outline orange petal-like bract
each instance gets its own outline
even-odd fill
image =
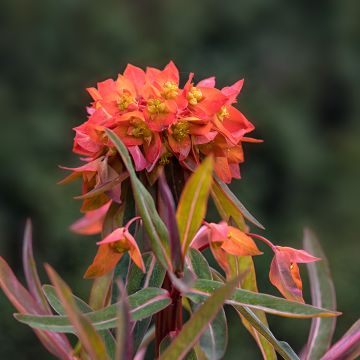
[[[154,177],[158,172],[158,166],[163,166],[176,159],[181,164],[188,160],[198,164],[207,156],[211,154],[215,157],[215,172],[221,180],[228,183],[234,178],[240,178],[239,166],[244,160],[242,142],[247,140],[246,134],[254,130],[254,126],[246,118],[234,105],[243,86],[243,80],[239,80],[232,85],[219,89],[215,87],[215,77],[210,77],[197,83],[193,81],[194,74],[190,73],[185,84],[181,87],[178,67],[171,61],[161,70],[149,66],[145,71],[130,64],[126,66],[125,71],[115,79],[106,79],[87,89],[92,101],[87,108],[88,117],[86,121],[74,128],[75,134],[73,149],[86,164],[77,168],[66,168],[73,171],[62,183],[68,182],[79,177],[83,178],[83,195],[107,183],[99,173],[104,170],[111,170],[107,179],[113,179],[124,170],[121,159],[116,153],[114,146],[105,133],[105,129],[110,129],[115,132],[128,149],[133,159],[136,171],[154,172]],[[111,199],[119,202],[117,196],[121,185],[116,183],[117,189],[113,190],[107,186],[103,193],[97,190],[97,197],[85,199],[81,211],[88,212],[102,206]]]
[[[290,300],[294,300],[300,302],[304,302],[302,294],[302,281],[297,263],[307,263],[319,260],[321,260],[309,254],[303,250],[299,250],[288,247],[275,246],[273,247],[274,253],[274,257],[271,264],[269,277],[271,282],[281,293],[284,297]]]
[[[140,250],[133,236],[128,231],[127,227],[122,227],[115,230],[107,236],[101,241],[96,243],[101,246],[99,246],[98,252],[93,262],[87,270],[84,276],[86,278],[92,278],[101,276],[114,269],[114,268],[125,252],[128,251],[131,258],[138,267],[145,273],[145,267]]]

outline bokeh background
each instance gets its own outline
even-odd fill
[[[134,0],[130,1],[48,0],[2,0],[0,4],[0,92],[1,114],[0,147],[0,251],[21,278],[21,240],[26,217],[31,217],[34,224],[35,252],[39,263],[50,262],[82,297],[87,297],[90,283],[80,280],[95,251],[95,239],[71,234],[67,227],[78,217],[78,204],[72,197],[80,192],[80,183],[61,188],[55,184],[64,174],[58,169],[57,164],[75,165],[79,162],[71,152],[73,133],[71,129],[85,120],[85,106],[90,100],[84,89],[103,79],[116,76],[129,62],[141,66],[149,65],[162,67],[172,58],[185,75],[193,70],[199,79],[216,74],[219,86],[230,84],[243,77],[246,81],[239,100],[239,107],[257,127],[255,135],[266,140],[263,144],[246,145],[246,162],[242,168],[243,178],[232,186],[246,206],[267,226],[266,236],[279,243],[301,248],[302,228],[310,225],[317,233],[328,256],[337,290],[338,308],[345,313],[338,321],[336,339],[359,317],[360,279],[359,257],[360,175],[360,100],[360,2],[356,0],[300,0],[296,1],[274,0],[230,1],[208,0]],[[16,323],[12,316],[13,308],[0,292],[0,359],[50,359],[28,327]],[[260,354],[234,314],[230,312],[229,349],[224,359],[260,359]],[[306,341],[310,321],[269,317],[274,334],[299,351]],[[268,251],[257,264],[260,290],[277,294],[267,280],[270,257]]]

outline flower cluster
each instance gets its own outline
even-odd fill
[[[224,182],[229,183],[231,179],[240,177],[239,165],[244,159],[242,141],[258,141],[244,136],[255,128],[234,105],[237,97],[243,85],[243,79],[232,85],[218,90],[215,86],[215,78],[211,77],[194,84],[193,79],[194,74],[190,73],[186,84],[181,88],[179,82],[179,72],[174,63],[170,62],[163,70],[149,67],[145,71],[129,64],[123,74],[118,75],[116,80],[108,79],[87,90],[94,100],[88,108],[88,120],[74,129],[76,133],[73,150],[89,163],[86,168],[98,169],[100,162],[108,161],[114,153],[112,144],[103,131],[107,128],[113,130],[125,144],[133,158],[136,170],[140,171],[145,169],[150,173],[158,167],[168,163],[170,157],[175,156],[182,165],[188,160],[198,163],[209,154],[213,154],[215,161],[215,172]],[[74,171],[82,172],[82,167]]]

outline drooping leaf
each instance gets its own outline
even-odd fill
[[[212,180],[213,161],[212,157],[207,157],[191,176],[186,183],[180,198],[177,210],[176,216],[178,224],[183,257],[186,253],[191,241],[199,228],[205,216],[207,207],[207,202]]]
[[[215,196],[214,203],[220,202],[222,207],[219,211],[229,214],[226,216],[231,216],[238,225],[241,230],[243,225],[240,217],[240,213],[242,215],[251,222],[259,228],[264,229],[263,225],[257,220],[255,218],[236,197],[225,183],[224,183],[215,176],[215,179],[213,183],[212,192]]]
[[[321,261],[307,264],[309,275],[311,291],[312,304],[317,307],[321,307],[336,311],[336,298],[334,285],[331,277],[329,265],[321,246],[314,233],[310,229],[305,229],[303,242],[305,250],[317,257],[321,258]],[[306,347],[301,357],[303,359],[310,360],[314,360],[318,359],[329,349],[335,328],[336,322],[336,318],[314,318],[312,321],[309,337]]]
[[[131,181],[133,193],[138,210],[143,222],[150,240],[151,246],[160,263],[168,270],[172,272],[172,264],[170,254],[169,235],[165,225],[161,219],[156,209],[153,199],[141,181],[137,177],[128,152],[125,146],[115,133],[108,129],[105,129],[106,134],[113,143],[118,151],[129,173]]]
[[[160,357],[159,360],[165,360],[182,359],[194,346],[209,324],[215,317],[222,307],[225,300],[230,297],[236,286],[240,278],[235,278],[224,285],[220,286],[197,310],[191,317],[177,336]]]
[[[44,311],[45,314],[52,314],[48,303],[42,291],[41,284],[33,254],[32,241],[32,225],[30,220],[28,219],[26,223],[25,231],[24,236],[22,253],[24,272],[27,284],[30,292],[39,305]]]
[[[355,322],[349,330],[345,333],[343,337],[330,348],[320,360],[352,360],[357,359],[360,355],[360,319]]]
[[[117,321],[116,344],[116,354],[115,359],[122,360],[131,360],[133,352],[133,345],[131,329],[131,325],[130,312],[128,303],[126,290],[122,282],[118,279],[117,284],[119,288],[119,297],[118,306]]]
[[[166,226],[169,231],[170,241],[171,258],[173,263],[175,272],[182,272],[183,268],[181,252],[181,247],[177,222],[176,217],[174,200],[171,192],[166,180],[165,174],[163,173],[159,176],[158,185],[158,207],[160,216],[163,220]]]
[[[9,300],[18,311],[22,313],[44,314],[44,311],[40,308],[38,304],[28,291],[23,286],[18,280],[5,260],[0,256],[0,286]],[[35,330],[36,334],[44,346],[53,354],[58,357],[71,360],[72,349],[66,337],[61,334],[54,334],[47,332]]]
[[[300,360],[296,354],[290,346],[286,342],[277,340],[267,326],[262,323],[254,313],[254,312],[247,307],[243,306],[239,306],[235,308],[251,325],[254,329],[260,333],[264,338],[268,340],[277,352],[286,360]]]
[[[43,285],[43,291],[48,301],[53,309],[60,315],[66,315],[65,310],[57,294],[54,286],[50,285]],[[113,336],[109,330],[103,330],[98,332],[102,337],[107,351],[110,357],[114,359],[115,353],[115,340]],[[83,313],[88,313],[94,311],[89,305],[77,296],[73,295],[74,300],[78,309]]]
[[[171,302],[169,294],[166,290],[148,287],[128,297],[129,304],[131,311],[131,316],[132,320],[137,321],[148,317],[167,307]],[[74,328],[71,324],[67,316],[35,316],[31,315],[15,314],[16,319],[33,327],[58,332],[74,332]],[[89,313],[85,314],[85,318],[92,324],[95,329],[102,330],[116,327],[117,313],[117,304],[113,304],[105,308]]]
[[[55,287],[58,296],[62,303],[71,323],[74,327],[78,337],[86,351],[92,359],[105,360],[109,360],[104,343],[100,335],[95,330],[88,319],[81,313],[77,307],[70,289],[54,270],[48,265],[46,265],[46,269],[51,280]]]
[[[340,313],[331,310],[319,308],[306,304],[296,302],[266,294],[254,292],[247,290],[237,288],[233,293],[232,297],[226,300],[226,304],[235,305],[247,306],[252,308],[259,309],[272,314],[287,317],[298,318],[329,317],[338,316]],[[210,296],[214,291],[222,286],[221,282],[210,280],[199,279],[195,281],[193,289],[186,296],[196,303],[201,302],[206,297]]]

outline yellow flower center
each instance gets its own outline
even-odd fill
[[[171,131],[172,129],[172,135],[176,141],[181,142],[189,133],[189,123],[185,121],[180,121],[172,126]]]
[[[229,239],[233,238],[232,237],[232,233],[230,232],[228,232],[227,237]]]
[[[178,94],[179,93],[179,89],[177,85],[173,82],[169,81],[167,83],[166,81],[163,87],[164,90],[162,94],[166,99],[171,99],[175,98]]]
[[[120,96],[120,97],[117,104],[118,104],[119,109],[122,111],[126,110],[130,104],[134,102],[134,99],[130,94],[126,93],[125,93]]]
[[[190,90],[187,95],[187,99],[188,101],[191,105],[195,105],[202,100],[202,94],[201,90],[200,90],[193,86]]]
[[[170,160],[169,160],[172,156],[172,154],[168,152],[163,155],[162,156],[159,162],[160,165],[166,165],[170,163]]]
[[[157,114],[166,113],[167,110],[166,107],[165,103],[160,99],[154,98],[156,99],[149,99],[147,103],[147,108],[150,114]]]
[[[218,119],[221,121],[222,121],[230,115],[228,110],[227,109],[225,105],[224,105],[217,114]]]
[[[128,247],[124,242],[125,239],[121,239],[121,240],[111,243],[110,244],[111,249],[116,252],[118,253],[122,253],[128,250]]]
[[[133,119],[130,122],[133,127],[130,134],[137,138],[151,138],[152,133],[145,122],[141,119],[137,118]]]
[[[293,270],[294,266],[293,262],[292,264],[291,262],[290,269],[291,270]]]

